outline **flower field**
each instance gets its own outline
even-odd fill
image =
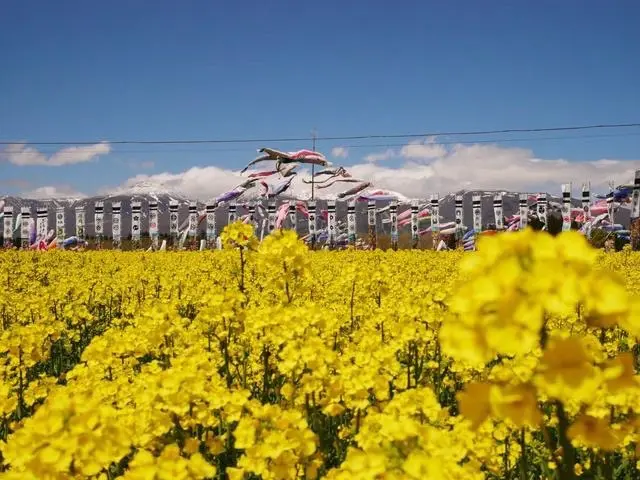
[[[478,252],[380,251],[309,252],[291,231],[275,232],[258,245],[246,225],[232,224],[223,233],[224,250],[212,252],[0,252],[0,301],[2,370],[0,444],[2,478],[21,480],[82,478],[163,479],[447,479],[638,478],[640,463],[640,385],[637,377],[640,329],[640,254],[627,251],[607,254],[591,248],[580,234],[570,231],[556,237],[528,230],[481,239]]]

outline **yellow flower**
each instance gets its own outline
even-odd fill
[[[235,222],[226,226],[220,235],[222,240],[223,248],[253,248],[258,244],[254,234],[254,227],[250,224],[246,224],[240,221]]]
[[[532,385],[525,384],[515,385],[496,386],[490,390],[490,400],[492,411],[496,417],[509,420],[513,424],[518,427],[526,426],[535,427],[539,425],[542,419],[542,415],[538,408],[535,388]]]
[[[459,404],[461,414],[472,422],[473,428],[477,428],[481,424],[490,416],[491,412],[490,394],[491,392],[491,384],[487,383],[474,382],[468,384],[463,391],[458,393],[457,397]]]
[[[536,379],[537,386],[545,395],[562,400],[566,402],[587,400],[593,397],[600,384],[600,377],[599,372],[592,363],[584,343],[580,338],[574,337],[567,338],[552,338],[543,353],[539,368],[540,373]]]
[[[617,434],[610,426],[607,420],[592,417],[583,414],[579,416],[569,428],[567,433],[570,439],[575,440],[578,444],[590,447],[595,447],[607,451],[613,451],[616,447],[620,440]]]

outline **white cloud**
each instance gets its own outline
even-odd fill
[[[427,142],[415,141],[411,142],[400,149],[400,155],[405,158],[414,159],[422,159],[426,160],[445,156],[447,153],[445,146],[435,143],[435,140],[431,140]]]
[[[396,152],[392,149],[387,149],[386,151],[378,153],[372,153],[365,156],[364,160],[371,163],[387,160],[396,156],[397,156]]]
[[[348,149],[344,147],[335,147],[331,150],[331,154],[333,157],[340,158],[347,158],[349,154]]]
[[[398,166],[380,165],[367,160],[347,167],[353,177],[372,182],[374,187],[396,191],[408,197],[427,197],[432,193],[445,194],[463,189],[502,190],[534,193],[540,190],[559,195],[562,183],[573,182],[573,196],[578,196],[582,183],[590,180],[593,193],[607,191],[610,179],[617,184],[632,182],[635,170],[640,168],[640,160],[630,161],[603,159],[592,161],[569,161],[562,159],[539,159],[528,149],[504,147],[486,144],[445,146],[436,144],[417,145],[412,143],[402,148],[405,152],[404,160]],[[114,191],[124,193],[143,185],[156,191],[166,191],[179,192],[190,198],[206,200],[231,189],[247,178],[233,171],[216,167],[193,167],[181,173],[163,173],[152,175],[138,175],[129,179]],[[302,198],[308,198],[311,187],[302,183],[302,178],[309,178],[308,170],[299,168],[299,174],[294,180],[290,191]],[[326,189],[315,190],[317,197],[321,198],[349,188],[355,185],[343,183]],[[364,158],[391,158],[388,150],[380,153],[373,153]],[[421,160],[429,159],[428,164]]]
[[[58,199],[62,198],[69,199],[77,199],[84,198],[88,195],[77,191],[72,187],[67,185],[60,185],[56,186],[42,186],[30,191],[25,192],[20,195],[24,198],[33,199]]]
[[[7,146],[1,156],[13,164],[21,166],[30,166],[34,165],[47,166],[60,166],[88,162],[102,154],[108,154],[111,150],[109,142],[103,142],[91,145],[64,148],[56,152],[48,157],[36,149],[23,144],[11,144]]]
[[[209,167],[193,167],[181,173],[174,173],[166,172],[155,174],[139,174],[130,178],[120,185],[114,188],[105,187],[98,193],[115,195],[133,192],[142,193],[154,193],[167,192],[184,195],[194,199],[205,200],[227,191],[247,179],[233,171],[211,166]]]

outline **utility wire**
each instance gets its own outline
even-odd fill
[[[640,127],[640,123],[621,123],[617,124],[601,124],[555,127],[517,129],[513,128],[509,129],[476,131],[442,132],[431,132],[416,134],[394,134],[316,137],[316,141],[332,141],[378,139],[407,138],[443,136],[466,136],[513,133],[534,133],[558,131],[567,131]],[[175,144],[214,144],[237,143],[254,143],[305,142],[309,141],[309,137],[301,137],[299,138],[276,138],[254,139],[215,139],[193,140],[141,140],[91,141],[82,141],[48,142],[44,141],[32,142],[20,142],[0,141],[0,145],[20,144],[25,145],[91,145],[103,142],[113,145],[122,144],[160,144],[164,145]]]
[[[443,141],[407,143],[374,143],[352,144],[336,144],[327,146],[328,149],[335,147],[341,147],[347,149],[370,148],[385,148],[411,146],[431,145],[435,146],[489,144],[550,141],[563,140],[570,140],[630,137],[640,135],[640,129],[636,132],[605,134],[572,135],[541,137],[500,138],[490,139],[482,139],[463,141]],[[237,152],[246,151],[246,148],[197,148],[175,149],[146,149],[128,149],[124,150],[118,149],[112,150],[108,155],[121,154],[144,153],[214,153]],[[57,150],[50,151],[43,149],[40,153],[55,153]]]

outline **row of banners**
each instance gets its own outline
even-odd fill
[[[196,241],[200,221],[206,221],[206,241],[215,243],[218,231],[216,223],[216,205],[207,205],[202,215],[195,202],[189,203],[187,231],[179,232],[179,204],[176,200],[169,203],[169,234],[174,243],[181,234]],[[320,232],[325,233],[329,244],[333,244],[337,234],[336,217],[336,200],[327,200],[326,228],[319,229],[317,223],[316,201],[306,201],[306,214],[309,236],[313,241]],[[538,194],[533,205],[529,205],[529,194],[519,194],[519,229],[527,227],[530,208],[534,208],[533,214],[543,225],[547,225],[549,204],[546,194]],[[410,227],[414,245],[419,241],[419,214],[426,209],[430,218],[439,219],[439,198],[435,194],[426,205],[416,200],[411,202],[410,213]],[[28,248],[33,239],[31,208],[23,206],[20,210],[21,217],[20,232],[21,246]],[[121,202],[111,202],[111,234],[115,248],[120,245],[122,235]],[[131,237],[133,242],[140,242],[142,229],[142,202],[131,201]],[[157,200],[148,203],[148,233],[156,247],[159,239],[159,212]],[[452,226],[446,224],[444,233],[464,234],[463,196],[459,194],[455,196],[455,218]],[[563,231],[571,229],[571,184],[566,184],[562,186],[562,204]],[[37,207],[35,221],[35,237],[45,239],[49,233],[47,208]],[[98,244],[105,235],[104,229],[105,209],[104,202],[95,202],[94,221],[95,236]],[[349,243],[356,243],[356,223],[355,202],[347,203],[347,232]],[[397,244],[398,232],[398,202],[391,202],[384,210],[389,212],[392,244]],[[54,236],[60,244],[68,234],[65,230],[65,208],[59,207],[56,211]],[[13,206],[4,206],[4,243],[11,243],[14,227]],[[481,196],[475,193],[472,197],[473,228],[475,232],[482,232]],[[495,194],[493,203],[496,230],[504,230],[503,201],[502,194]],[[85,208],[80,206],[75,209],[75,235],[81,240],[85,238]],[[368,232],[370,237],[375,234],[378,209],[376,201],[368,201]],[[268,202],[266,213],[269,233],[276,228],[277,205],[273,199]],[[589,221],[591,214],[591,196],[587,186],[582,192],[583,223]],[[300,202],[289,202],[289,228],[297,229],[297,213]],[[256,212],[256,204],[249,204],[245,218],[257,228],[259,224]],[[632,218],[640,218],[640,192],[634,189],[632,211]],[[229,203],[227,223],[232,223],[238,219],[238,204]],[[613,223],[614,203],[612,198],[608,203],[609,222]],[[440,222],[431,222],[430,232],[437,235],[441,228]]]

